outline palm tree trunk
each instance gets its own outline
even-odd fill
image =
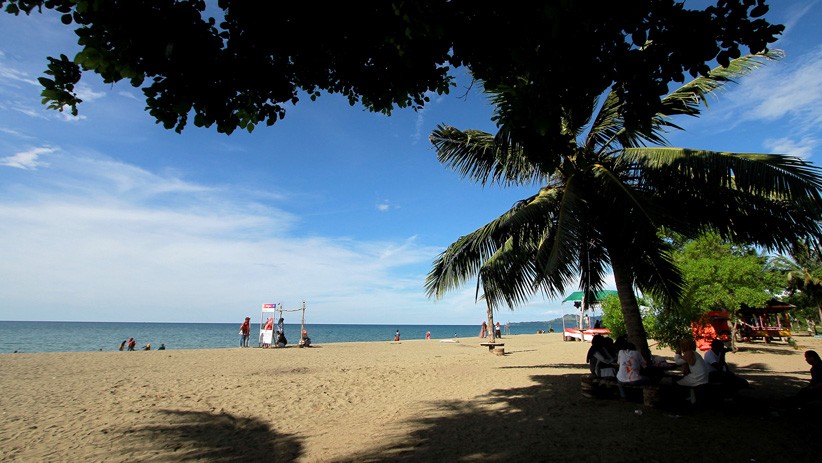
[[[495,335],[495,331],[493,313],[493,309],[489,300],[486,297],[487,311],[488,324],[489,342],[494,343],[496,342]]]
[[[609,254],[614,275],[616,287],[629,341],[636,346],[638,350],[649,363],[651,359],[650,349],[648,345],[647,336],[642,320],[637,299],[634,290],[633,279],[629,270],[624,266],[618,253],[612,253],[609,248]]]

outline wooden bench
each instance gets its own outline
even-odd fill
[[[494,351],[495,348],[504,346],[504,343],[494,343],[487,342],[483,343],[480,343],[481,346],[488,347],[490,351]]]

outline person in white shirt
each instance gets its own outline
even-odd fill
[[[716,339],[712,341],[710,350],[705,353],[705,361],[708,367],[709,381],[712,383],[719,383],[735,391],[749,386],[747,380],[736,375],[731,371],[726,362],[725,357],[726,350],[723,341]]]
[[[682,366],[684,376],[675,383],[680,386],[695,387],[709,383],[708,372],[708,366],[700,354],[696,352],[696,342],[692,339],[686,339],[680,342],[674,358],[676,364]]]

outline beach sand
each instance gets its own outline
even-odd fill
[[[727,355],[729,363],[754,386],[741,392],[737,400],[721,403],[721,409],[681,406],[649,408],[639,403],[582,397],[579,379],[587,373],[585,358],[589,343],[563,342],[559,333],[505,337],[505,356],[492,354],[475,339],[329,344],[303,349],[223,349],[178,351],[0,354],[0,461],[137,462],[208,461],[344,462],[349,461],[553,461],[557,460],[670,462],[718,459],[727,462],[776,461],[818,461],[819,443],[812,436],[818,433],[819,405],[783,411],[768,408],[774,399],[790,396],[810,379],[803,355],[807,348],[822,352],[822,338],[797,337],[798,351],[783,343],[743,343],[741,351]],[[653,350],[656,355],[672,356],[669,350]]]

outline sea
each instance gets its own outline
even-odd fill
[[[159,323],[137,322],[86,322],[0,321],[0,354],[47,352],[73,352],[116,351],[124,340],[135,338],[138,351],[149,343],[153,351],[163,343],[166,349],[207,349],[240,347],[239,323]],[[478,338],[479,325],[388,325],[366,324],[305,324],[313,345],[319,345],[325,343],[393,341],[395,333],[399,329],[402,340],[424,339],[430,330],[432,339]],[[514,324],[502,328],[503,335],[532,334],[540,330],[548,331],[552,329],[558,332],[562,330],[561,323],[535,322],[524,324]],[[300,337],[301,324],[285,324],[285,335],[290,345],[295,345]],[[258,345],[259,324],[252,324],[251,346]]]

